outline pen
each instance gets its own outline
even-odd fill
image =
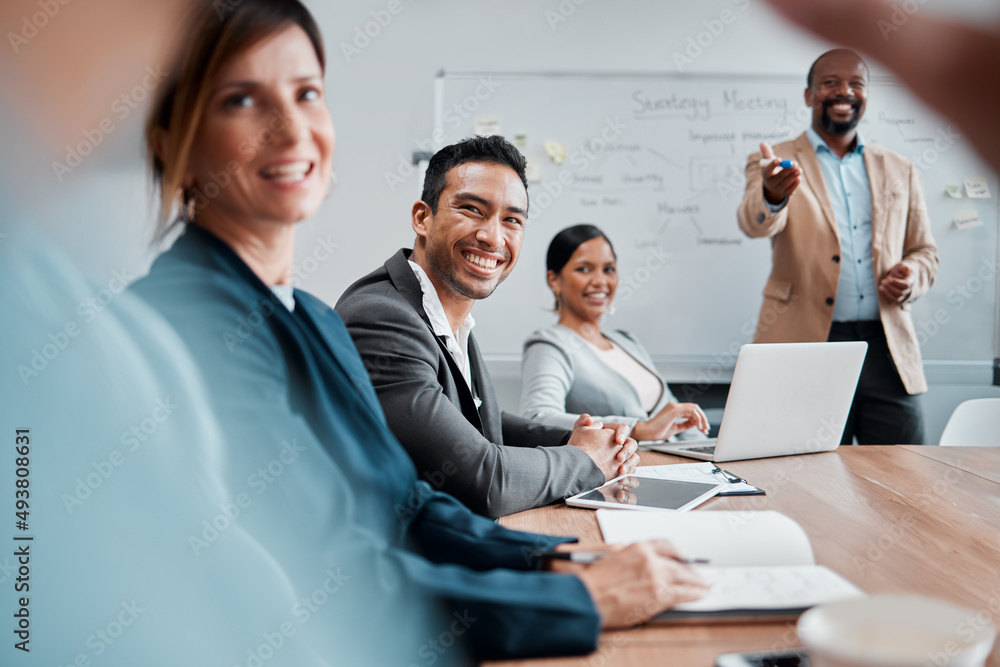
[[[544,560],[565,560],[585,564],[591,564],[605,557],[610,552],[592,552],[584,551],[564,552],[548,551],[537,555]],[[671,557],[671,559],[682,564],[709,564],[710,561],[706,559],[688,559],[677,557]]]
[[[794,162],[787,160],[782,160],[779,166],[783,169],[789,169],[794,166]],[[760,161],[760,166],[764,167],[771,163],[774,158],[762,158]]]
[[[738,484],[740,483],[747,484],[746,480],[717,466],[718,465],[713,464],[712,474],[718,474],[724,477],[730,484]]]

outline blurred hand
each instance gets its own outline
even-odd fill
[[[633,473],[639,462],[636,441],[629,437],[629,426],[622,424],[612,423],[604,424],[583,413],[576,422],[567,444],[579,447],[592,459],[605,475],[605,480],[610,480],[621,475]]]
[[[911,268],[907,265],[901,262],[896,264],[882,280],[878,287],[880,294],[884,297],[896,303],[900,303],[906,300],[909,296],[912,290],[914,279]]]
[[[594,601],[601,618],[602,627],[606,629],[633,626],[646,621],[663,611],[677,604],[700,599],[707,589],[704,583],[692,569],[676,560],[680,556],[669,542],[659,540],[635,544],[610,554],[595,563],[581,567],[576,574],[583,582]]]
[[[996,109],[1000,104],[1000,70],[995,66],[1000,59],[1000,36],[995,25],[984,23],[980,25],[934,16],[928,12],[904,13],[905,20],[901,21],[899,5],[891,0],[766,0],[777,10],[791,21],[835,44],[859,50],[875,58],[890,69],[927,104],[955,123],[975,150],[996,170],[1000,171],[1000,133],[996,129]],[[977,85],[969,86],[968,81],[975,81]]]
[[[794,163],[791,168],[785,169],[780,167],[781,158],[775,156],[771,147],[765,142],[761,142],[760,147],[763,159],[771,160],[768,164],[761,167],[762,179],[765,199],[773,204],[778,204],[788,198],[800,184],[802,172],[798,165]]]
[[[651,440],[664,440],[677,433],[693,428],[707,434],[709,428],[708,418],[696,403],[679,403],[671,402],[666,405],[653,417],[647,421],[637,423],[632,432],[636,440],[644,441]]]
[[[587,545],[579,543],[565,543],[554,546],[553,551],[567,552],[580,551],[591,553],[602,553],[606,555],[619,551],[625,548],[623,545],[610,545],[604,544],[592,545]],[[543,561],[542,569],[549,571],[577,575],[589,566],[587,565],[566,560],[560,560],[553,559]]]

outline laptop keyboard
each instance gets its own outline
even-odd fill
[[[704,454],[713,454],[715,448],[714,444],[709,446],[697,446],[685,447],[684,450]]]

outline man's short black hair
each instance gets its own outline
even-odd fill
[[[849,49],[841,48],[838,48],[827,51],[815,59],[807,73],[807,87],[811,89],[813,85],[813,81],[815,69],[818,63],[826,57],[835,53],[850,53],[859,59],[865,67],[866,72],[868,72],[868,65],[857,53]]]
[[[516,172],[527,192],[528,186],[526,176],[526,161],[523,155],[509,142],[501,136],[495,135],[488,137],[473,136],[443,148],[433,155],[430,161],[425,175],[421,200],[430,206],[432,212],[436,214],[440,197],[445,187],[446,175],[453,168],[469,162],[494,163],[509,167]]]
[[[813,81],[814,73],[817,63],[821,60],[823,56],[821,56],[813,61],[808,71],[807,76],[807,87],[811,89],[813,85]]]

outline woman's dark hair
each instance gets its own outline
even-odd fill
[[[518,149],[501,136],[493,135],[488,137],[473,136],[443,148],[433,155],[426,170],[421,198],[430,208],[432,213],[436,213],[440,197],[445,187],[446,174],[453,168],[470,162],[499,164],[511,168],[519,177],[527,192],[528,186],[526,175],[526,160]]]
[[[615,254],[613,245],[608,237],[596,226],[589,224],[579,224],[561,230],[551,241],[546,256],[546,269],[558,275],[579,246],[588,241],[598,237],[604,238],[611,249],[613,255]]]
[[[584,243],[598,237],[603,238],[607,243],[613,255],[617,258],[611,241],[599,228],[591,224],[579,224],[564,229],[557,233],[550,243],[546,257],[546,269],[559,275],[578,247]],[[557,296],[554,310],[560,309]]]
[[[192,145],[213,85],[222,70],[237,57],[259,42],[293,25],[301,26],[311,42],[321,67],[325,72],[325,53],[319,29],[308,9],[298,0],[218,0],[195,2],[184,31],[185,37],[180,40],[177,58],[147,120],[145,131],[149,163],[154,181],[160,190],[160,213],[157,237],[162,237],[172,225],[170,215],[175,206],[185,207],[190,204],[191,194],[183,191],[181,181],[191,155]]]

